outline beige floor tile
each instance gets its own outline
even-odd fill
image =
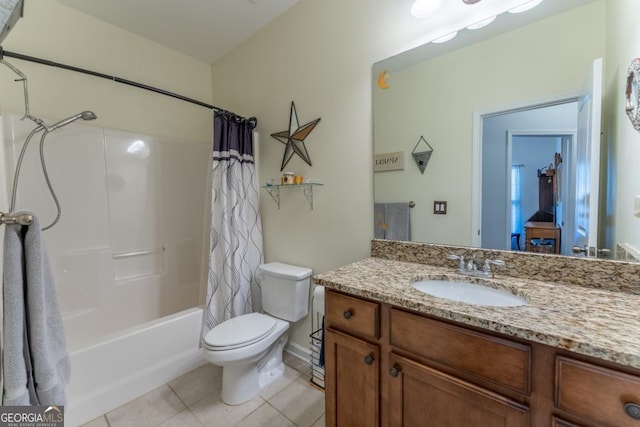
[[[166,384],[106,414],[106,417],[111,427],[155,427],[168,420],[183,410],[185,406],[175,393]]]
[[[221,388],[222,384],[222,368],[208,363],[207,364],[193,370],[173,380],[168,383],[182,401],[189,406]]]
[[[297,371],[289,366],[285,365],[285,370],[282,377],[263,390],[260,395],[263,399],[268,401],[272,397],[282,390],[287,386],[297,379],[302,375]]]
[[[190,410],[186,409],[181,412],[167,421],[159,425],[158,427],[201,427],[203,426],[193,414]]]
[[[265,403],[235,425],[235,427],[295,427],[295,425],[282,414],[270,405]]]
[[[97,418],[79,427],[109,427],[109,425],[105,417],[101,416]]]
[[[240,405],[227,405],[222,402],[221,395],[221,390],[217,390],[203,399],[190,406],[190,410],[203,425],[208,426],[231,426],[238,422],[266,402],[258,396]]]
[[[312,427],[326,427],[326,424],[325,415],[323,412],[323,415],[314,423]]]
[[[291,420],[299,427],[310,427],[324,412],[324,393],[315,388],[307,383],[306,379],[298,379],[270,399],[269,403]]]

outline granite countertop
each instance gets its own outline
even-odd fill
[[[482,279],[456,274],[453,267],[444,267],[376,258],[369,258],[314,277],[314,282],[325,287],[369,299],[390,304],[437,317],[536,342],[640,369],[640,295],[628,292],[597,289],[585,286],[561,284],[496,275],[495,279]],[[493,287],[506,288],[527,299],[528,305],[517,307],[492,307],[466,304],[435,297],[411,288],[411,282],[427,278],[448,278],[487,284]]]

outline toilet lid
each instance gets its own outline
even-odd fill
[[[207,348],[214,349],[231,349],[246,346],[260,340],[274,330],[276,326],[276,319],[260,313],[250,313],[227,320],[216,326],[207,333],[204,340]]]

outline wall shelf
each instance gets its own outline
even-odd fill
[[[314,187],[325,185],[320,183],[304,183],[300,184],[284,184],[268,185],[262,186],[265,190],[272,198],[276,203],[279,210],[280,208],[280,189],[282,188],[291,189],[295,188],[302,189],[304,194],[308,201],[312,210],[313,210],[313,195]]]

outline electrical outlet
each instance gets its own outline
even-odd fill
[[[447,211],[447,201],[434,201],[434,214],[442,215],[446,215]]]

